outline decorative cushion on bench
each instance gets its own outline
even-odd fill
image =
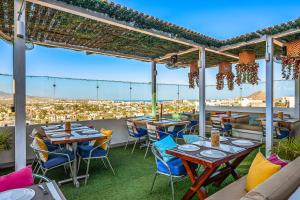
[[[295,191],[299,186],[300,180],[300,175],[299,171],[300,167],[300,157],[297,158],[297,159],[291,162],[264,182],[253,190],[246,194],[241,200],[285,200],[289,198]]]
[[[246,190],[249,191],[250,191],[262,183],[271,176],[275,173],[280,170],[281,166],[272,163],[265,158],[262,153],[258,152],[256,156],[252,163],[247,176],[246,186]]]
[[[33,185],[34,181],[32,173],[32,167],[30,166],[28,166],[24,168],[6,175],[0,177],[0,192],[2,192],[8,190],[14,189],[27,187]]]

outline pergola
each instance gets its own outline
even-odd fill
[[[14,44],[13,54],[14,94],[16,115],[15,120],[15,163],[16,169],[24,167],[26,163],[26,118],[25,107],[26,103],[25,80],[25,58],[26,42],[49,47],[63,48],[86,52],[88,54],[100,54],[138,60],[152,63],[152,114],[156,114],[156,63],[168,64],[172,55],[178,55],[178,61],[176,65],[185,67],[197,59],[199,68],[199,134],[205,135],[205,68],[215,66],[221,62],[227,61],[233,63],[238,62],[239,58],[238,54],[245,49],[255,51],[257,59],[265,59],[266,63],[266,153],[272,148],[273,112],[273,58],[282,55],[282,47],[288,42],[300,39],[300,19],[260,30],[226,40],[218,40],[158,19],[108,1],[88,0],[0,0],[0,37]],[[296,111],[299,118],[299,99],[300,93],[299,80],[296,80]]]

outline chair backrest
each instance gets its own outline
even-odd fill
[[[222,123],[221,118],[217,117],[211,117],[211,124],[213,128],[223,129],[222,128]]]
[[[37,137],[35,136],[42,138],[46,136],[46,135],[43,129],[41,128],[34,128],[31,133],[30,136],[32,138]]]
[[[139,133],[137,131],[136,125],[132,122],[126,121],[127,126],[128,130],[128,133],[131,135]]]
[[[158,133],[157,131],[157,127],[153,125],[148,124],[146,125],[147,127],[147,131],[148,139],[153,142],[158,141],[159,139]]]
[[[277,122],[273,122],[273,136],[276,137],[278,135],[280,135],[279,128],[279,123]],[[266,121],[261,121],[262,130],[264,138],[266,135]]]

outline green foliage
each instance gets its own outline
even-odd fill
[[[289,160],[293,160],[300,156],[300,137],[295,137],[297,138],[290,139],[286,139],[281,141],[273,148],[272,152],[278,154],[282,159]]]
[[[6,150],[10,150],[11,148],[12,143],[10,142],[12,142],[11,139],[12,134],[10,130],[6,128],[2,128],[4,129],[0,130],[0,151]]]

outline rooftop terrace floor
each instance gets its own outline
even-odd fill
[[[65,184],[60,187],[67,199],[78,200],[84,200],[88,199],[99,200],[117,200],[121,199],[125,200],[142,199],[151,199],[156,200],[167,199],[171,199],[171,190],[168,183],[169,179],[165,176],[159,176],[157,179],[152,193],[149,192],[156,168],[154,158],[149,152],[148,156],[145,160],[144,157],[145,149],[136,148],[134,154],[130,153],[132,146],[128,146],[127,150],[124,150],[124,147],[120,147],[111,149],[109,156],[112,165],[116,172],[115,177],[110,170],[105,168],[100,160],[92,160],[90,168],[90,177],[86,186],[84,185],[84,181],[80,181],[81,185],[80,188],[75,188],[73,184]],[[183,195],[187,190],[191,184],[190,180],[187,178],[182,181],[174,183],[175,191],[175,199],[181,199]],[[241,164],[238,168],[238,172],[243,175],[247,173],[251,163],[256,153],[256,151],[250,154]],[[57,181],[66,178],[67,178],[62,167],[49,172],[46,176]],[[225,181],[220,188],[210,185],[206,187],[209,195],[212,194],[233,181],[233,177],[229,176]],[[85,174],[86,165],[82,163],[79,174]],[[0,174],[7,173],[7,170],[3,170]],[[195,196],[194,199],[198,199]]]

